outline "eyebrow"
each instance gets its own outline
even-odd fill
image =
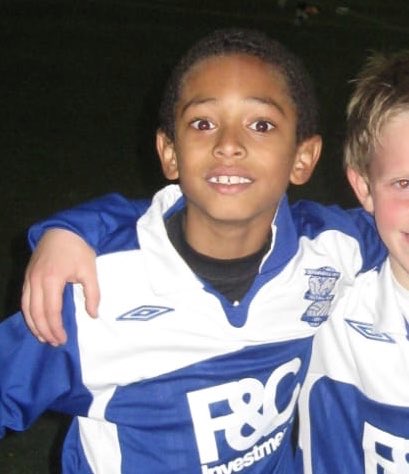
[[[281,114],[285,116],[286,114],[284,109],[281,104],[272,98],[268,96],[266,97],[252,96],[248,98],[247,97],[246,101],[253,101],[259,103],[263,105],[268,105],[273,107],[277,109]]]
[[[201,99],[198,98],[194,98],[187,102],[183,107],[181,113],[182,116],[188,108],[192,106],[200,105],[206,103],[216,102],[217,101],[216,98],[210,97]]]
[[[281,104],[277,102],[277,101],[270,97],[248,96],[250,97],[245,98],[243,102],[256,102],[260,104],[265,105],[271,106],[275,108],[284,116],[286,115],[285,111]],[[198,98],[194,98],[187,102],[183,107],[181,111],[182,116],[189,107],[203,104],[217,102],[217,99],[213,97],[208,97],[202,99]]]

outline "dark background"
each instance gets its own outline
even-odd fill
[[[201,0],[134,0],[24,0],[0,1],[0,179],[2,203],[0,217],[2,244],[0,248],[0,318],[18,310],[23,270],[28,258],[25,236],[27,228],[34,222],[56,211],[108,192],[117,191],[130,197],[147,196],[163,184],[153,147],[157,108],[163,84],[172,65],[191,43],[211,30],[226,26],[257,27],[278,39],[303,58],[315,80],[322,109],[322,128],[325,145],[322,159],[311,182],[297,191],[289,190],[292,198],[304,197],[349,206],[356,204],[343,176],[341,161],[345,103],[351,90],[350,82],[370,50],[389,51],[409,47],[409,2],[402,0],[391,2],[379,0],[317,1],[320,12],[301,25],[295,25],[295,1],[288,0],[282,9],[277,1],[259,0]],[[28,433],[8,435],[0,444],[0,473],[57,473],[59,440],[67,421],[62,417],[46,414]],[[339,14],[339,7],[349,8],[345,14]]]

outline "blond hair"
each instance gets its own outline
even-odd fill
[[[375,53],[370,56],[359,73],[355,81],[355,88],[347,107],[347,129],[344,150],[344,165],[352,167],[362,175],[367,177],[369,165],[376,147],[380,143],[382,129],[385,124],[401,112],[409,111],[409,49],[389,55]]]

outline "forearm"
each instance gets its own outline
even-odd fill
[[[134,245],[136,237],[135,224],[138,217],[144,213],[149,204],[148,200],[130,201],[117,194],[111,194],[59,213],[31,227],[29,234],[30,245],[35,249],[26,271],[22,297],[22,308],[28,327],[40,341],[56,345],[66,342],[67,338],[61,318],[62,302],[62,292],[67,282],[81,283],[86,297],[86,309],[90,315],[96,317],[99,300],[99,291],[95,267],[96,254],[113,250],[119,246],[123,248]]]
[[[124,233],[119,231],[124,228],[133,228],[128,224],[135,221],[145,211],[149,204],[149,200],[129,200],[118,194],[109,194],[85,203],[70,209],[59,212],[42,221],[33,225],[29,231],[28,237],[31,248],[34,249],[37,244],[48,229],[59,228],[71,231],[83,238],[95,251],[98,254],[102,252],[109,251],[111,246],[117,243],[116,236],[121,235],[120,239],[124,239]]]

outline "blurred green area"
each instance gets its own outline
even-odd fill
[[[23,270],[28,258],[25,234],[30,224],[58,210],[113,190],[132,197],[149,195],[163,183],[153,146],[157,107],[163,84],[172,65],[182,52],[196,39],[214,28],[229,26],[258,27],[280,40],[303,58],[315,81],[322,108],[322,124],[325,145],[322,159],[311,182],[302,188],[290,191],[293,198],[305,197],[350,206],[355,202],[343,176],[341,161],[345,103],[350,92],[350,82],[370,50],[392,51],[408,46],[409,3],[403,0],[385,2],[381,0],[317,1],[320,11],[303,25],[294,25],[296,1],[288,1],[280,8],[277,1],[209,0],[195,1],[179,0],[47,0],[0,0],[0,39],[2,47],[0,66],[0,180],[2,196],[2,210],[0,217],[3,244],[0,248],[0,318],[18,310]],[[8,435],[0,444],[0,472],[8,474],[57,473],[59,441],[67,419],[47,413],[26,433]]]

